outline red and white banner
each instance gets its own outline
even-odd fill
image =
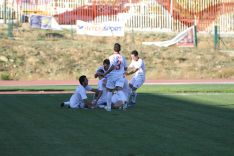
[[[195,36],[194,30],[195,30],[193,25],[192,27],[190,27],[178,34],[177,36],[170,40],[166,41],[150,42],[144,42],[141,44],[146,45],[152,45],[162,47],[166,47],[176,44],[179,46],[190,46],[190,47],[194,45],[195,40],[194,36]]]
[[[195,30],[193,25],[191,28],[190,26],[190,30],[189,28],[184,35],[184,36],[177,44],[177,46],[182,47],[194,47],[195,43]]]

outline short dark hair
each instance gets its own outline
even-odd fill
[[[119,43],[115,43],[114,46],[114,51],[116,52],[120,52],[121,50],[121,45]]]
[[[83,82],[87,79],[85,75],[83,75],[79,77],[79,81],[82,86]]]
[[[110,64],[110,60],[109,59],[105,59],[103,62],[103,64],[111,65]]]
[[[138,56],[138,54],[137,50],[133,50],[131,53],[132,55],[137,56]]]
[[[98,69],[97,72],[100,73],[104,73],[104,70],[102,69]]]

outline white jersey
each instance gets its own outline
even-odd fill
[[[98,91],[102,91],[102,95],[101,96],[97,102],[98,105],[102,104],[107,102],[107,98],[106,91],[107,93],[105,85],[106,81],[105,83],[106,79],[104,78],[98,81],[98,89],[97,87]]]
[[[125,72],[124,67],[125,69],[126,63],[126,62],[125,58],[121,55],[117,53],[112,54],[109,58],[110,62],[110,66],[114,65],[112,66],[116,67],[109,73],[109,76],[123,76]]]
[[[135,72],[134,77],[136,77],[141,76],[142,78],[142,76],[145,77],[145,65],[143,60],[139,58],[137,61],[133,60],[132,61],[130,65],[129,64],[129,68],[134,68],[139,70]]]
[[[126,98],[126,97],[123,92],[124,91],[118,91],[114,94],[113,95],[111,99],[111,101],[114,105],[115,104],[119,101],[122,101],[123,103],[128,100]]]
[[[83,100],[87,99],[87,96],[86,91],[88,91],[92,90],[92,87],[88,86],[84,87],[81,85],[79,85],[76,89],[72,96],[71,95],[70,102],[70,107],[73,108],[79,108],[80,106],[82,107],[84,106],[84,102]]]

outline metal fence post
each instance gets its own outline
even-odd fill
[[[4,24],[6,24],[6,8],[7,0],[4,0]]]
[[[198,44],[197,31],[197,18],[198,17],[194,16],[194,45],[197,49]]]
[[[198,42],[197,33],[197,26],[195,24],[194,29],[194,36],[195,40],[194,45],[197,49]]]
[[[219,47],[219,40],[218,27],[216,24],[214,27],[214,47],[216,51]]]
[[[170,0],[170,28],[172,32],[173,30],[173,25],[174,27],[173,20],[173,0]]]
[[[13,38],[13,11],[12,10],[8,10],[8,23],[7,21],[8,29],[8,38]]]

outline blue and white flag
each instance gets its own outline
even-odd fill
[[[30,18],[30,25],[32,28],[47,29],[58,30],[62,30],[62,29],[55,19],[54,18],[50,16],[36,15],[31,15]]]

